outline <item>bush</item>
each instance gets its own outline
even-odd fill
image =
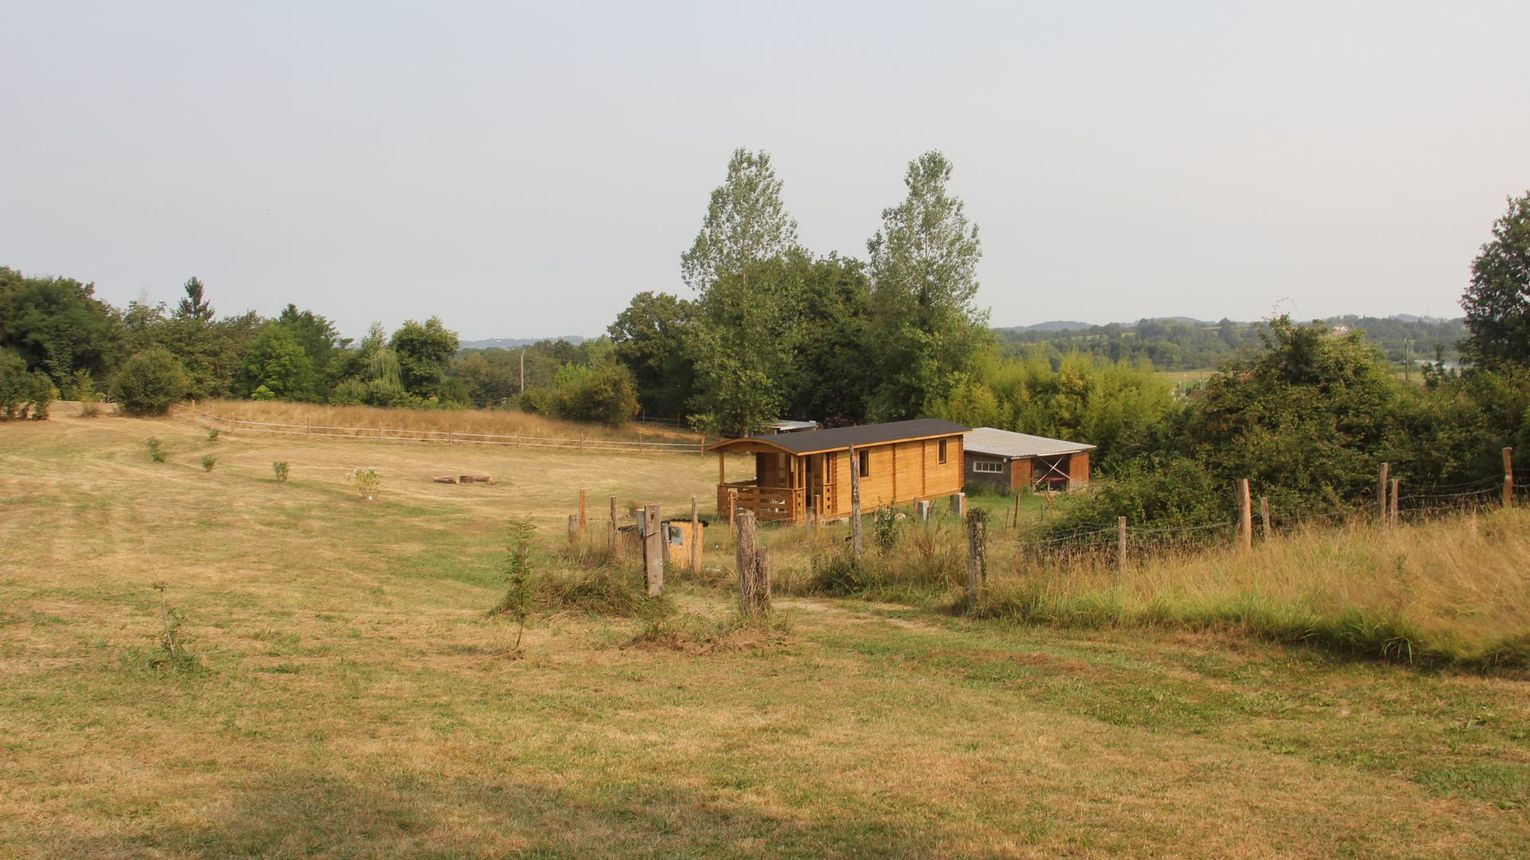
[[[112,378],[110,388],[113,399],[117,401],[125,414],[136,416],[166,415],[172,406],[186,396],[190,383],[180,361],[173,354],[161,347],[152,347],[130,357]]]
[[[0,418],[7,420],[31,418],[38,420],[47,419],[48,407],[55,395],[50,379],[40,371],[28,372],[25,363],[20,357],[8,352],[0,352]]]
[[[595,422],[615,427],[623,425],[637,413],[639,408],[634,380],[631,372],[626,366],[613,361],[603,361],[592,366],[568,365],[561,369],[555,377],[552,398],[552,413],[558,417],[578,421]]]
[[[490,615],[507,615],[518,623],[516,639],[511,651],[518,654],[526,621],[531,609],[533,594],[531,586],[532,563],[530,557],[531,544],[535,531],[535,526],[528,516],[510,520],[507,529],[504,566],[507,584],[506,592],[499,602],[491,611]]]
[[[289,465],[287,461],[275,461],[272,465],[274,479],[281,484],[287,482],[289,474]]]
[[[1206,468],[1187,458],[1173,456],[1150,462],[1139,462],[1123,468],[1113,480],[1097,482],[1091,495],[1078,500],[1053,519],[1047,529],[1047,537],[1054,540],[1075,536],[1084,543],[1114,544],[1118,517],[1126,516],[1130,525],[1169,529],[1205,526],[1233,520],[1236,510],[1232,487],[1216,481]]]
[[[200,461],[201,465],[205,472],[211,472],[217,461],[215,457],[211,455],[204,455]]]
[[[100,395],[96,388],[92,374],[87,370],[82,369],[76,372],[73,383],[75,399],[79,401],[80,406],[79,417],[92,418],[99,416],[100,411]]]
[[[380,488],[380,475],[375,469],[369,468],[365,469],[355,468],[348,477],[352,485],[365,500],[370,501],[374,500]]]
[[[165,454],[162,448],[162,442],[157,438],[151,437],[144,441],[148,451],[149,457],[152,462],[159,463],[165,462]]]

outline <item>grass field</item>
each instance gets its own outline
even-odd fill
[[[9,856],[945,856],[1521,856],[1530,840],[1530,683],[1522,674],[1443,671],[1347,660],[1217,632],[1111,626],[1087,629],[966,620],[926,609],[856,600],[783,597],[787,633],[705,652],[633,643],[643,620],[562,614],[534,619],[520,659],[510,659],[515,625],[484,616],[502,592],[500,542],[506,517],[531,513],[554,544],[580,485],[593,497],[709,507],[716,462],[693,455],[601,455],[408,443],[280,440],[226,434],[215,444],[189,420],[78,419],[63,405],[51,421],[0,425],[0,739],[0,855]],[[186,618],[180,635],[201,668],[173,673],[150,666],[165,626],[162,599]],[[675,601],[685,613],[723,618],[732,606],[726,591],[676,575]],[[344,483],[347,472],[368,465],[383,474],[380,500],[366,504]],[[430,475],[457,470],[493,473],[496,486],[431,484]],[[162,438],[168,463],[150,463],[142,440]],[[290,483],[272,480],[272,461],[291,463]],[[785,531],[769,537],[783,548],[802,541]]]

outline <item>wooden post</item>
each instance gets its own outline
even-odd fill
[[[849,449],[849,460],[851,480],[851,509],[852,549],[853,557],[858,561],[863,555],[864,550],[862,526],[859,466],[859,458],[856,450],[852,445]]]
[[[1124,570],[1127,563],[1127,518],[1124,516],[1118,516],[1118,570]]]
[[[960,519],[966,518],[966,498],[964,492],[958,492],[950,496],[950,506],[952,514]]]
[[[579,537],[578,518],[576,514],[572,514],[568,516],[568,539],[570,546],[577,546],[579,542]]]
[[[1261,496],[1260,503],[1260,515],[1264,540],[1267,542],[1271,539],[1272,531],[1270,505],[1268,496]]]
[[[1513,447],[1504,447],[1502,451],[1502,456],[1504,473],[1503,496],[1503,506],[1508,509],[1514,506],[1514,482],[1512,456]]]
[[[1252,518],[1249,479],[1240,477],[1236,482],[1236,486],[1239,508],[1238,535],[1240,548],[1245,552],[1251,551],[1252,545]]]
[[[730,530],[735,526],[737,517],[737,499],[738,493],[737,489],[730,488],[728,491],[728,499],[727,514]]]
[[[1392,478],[1391,483],[1388,524],[1395,527],[1400,523],[1399,511],[1399,499],[1400,479]]]
[[[985,521],[979,517],[973,517],[967,521],[968,541],[968,573],[966,594],[968,611],[976,606],[983,581],[986,577]]]
[[[690,548],[690,567],[692,575],[699,574],[701,569],[701,529],[696,496],[691,495]]]
[[[1379,468],[1378,495],[1378,520],[1384,524],[1387,520],[1388,508],[1388,487],[1389,463],[1383,462]]]
[[[768,612],[770,608],[770,592],[768,562],[768,554],[765,548],[757,543],[756,518],[753,511],[745,510],[739,516],[735,553],[739,584],[740,611],[745,617]]]
[[[1018,528],[1019,526],[1021,502],[1021,497],[1019,493],[1015,493],[1015,501],[1012,522],[1014,528]]]
[[[656,597],[662,594],[664,586],[663,552],[665,543],[659,505],[649,505],[644,507],[643,526],[643,539],[645,570],[645,579],[648,597]]]
[[[579,530],[582,536],[587,534],[587,509],[586,504],[587,490],[583,488],[579,489],[578,504],[578,520]]]
[[[619,534],[617,512],[617,501],[615,496],[611,496],[609,502],[608,548],[612,561],[616,560],[620,557]]]
[[[930,501],[926,500],[916,501],[915,507],[917,519],[923,524],[927,524],[929,520],[932,505]]]

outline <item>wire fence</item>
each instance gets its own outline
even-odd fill
[[[704,439],[688,442],[584,438],[564,439],[518,434],[493,434],[443,430],[372,427],[346,427],[312,424],[265,422],[231,418],[198,412],[197,416],[205,422],[231,431],[293,437],[350,440],[441,443],[575,451],[641,453],[698,453],[704,450]]]

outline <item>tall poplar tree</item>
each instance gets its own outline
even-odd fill
[[[869,406],[873,418],[891,420],[918,417],[947,395],[988,337],[987,311],[975,306],[979,284],[975,270],[982,254],[977,228],[966,219],[963,202],[947,189],[953,167],[941,152],[933,150],[910,162],[905,177],[907,194],[903,202],[882,212],[883,226],[868,243],[872,314],[867,347],[875,365],[877,385]]]
[[[1509,202],[1508,210],[1493,226],[1491,240],[1483,245],[1471,268],[1471,281],[1462,299],[1469,336],[1463,344],[1463,352],[1470,360],[1488,367],[1510,364],[1530,366],[1530,192]]]

